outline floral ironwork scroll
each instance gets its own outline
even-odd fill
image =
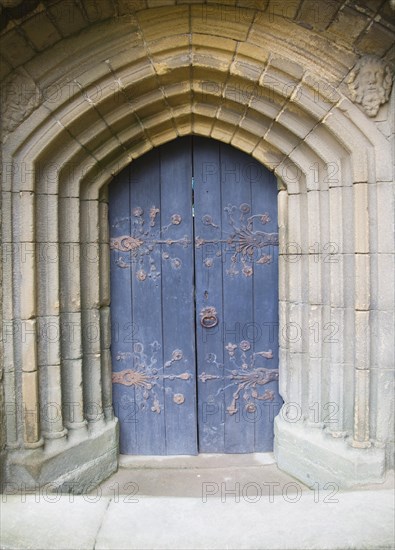
[[[161,345],[156,340],[149,345],[151,352],[145,354],[144,345],[139,342],[134,343],[132,352],[124,352],[116,354],[116,361],[124,360],[133,362],[133,368],[112,373],[112,383],[127,386],[133,386],[139,393],[135,400],[140,404],[141,410],[148,410],[148,407],[154,413],[161,414],[161,407],[159,397],[159,393],[165,391],[164,385],[164,381],[182,380],[186,381],[192,378],[190,372],[184,372],[180,374],[164,374],[158,363],[158,353],[161,349]],[[182,350],[177,349],[172,352],[172,356],[164,365],[165,369],[172,367],[174,363],[180,362],[184,357]],[[181,393],[173,393],[173,402],[181,406],[185,401],[185,396]],[[133,399],[128,396],[124,396],[125,399]]]
[[[265,389],[263,392],[259,390],[268,383],[278,380],[279,374],[279,369],[270,369],[257,365],[258,358],[269,360],[273,358],[272,350],[255,352],[251,351],[251,346],[249,342],[245,340],[238,345],[230,342],[225,346],[232,368],[227,368],[223,374],[215,374],[203,372],[198,377],[201,382],[204,383],[214,380],[223,380],[224,385],[217,391],[217,396],[229,388],[234,388],[231,401],[226,409],[229,415],[233,415],[238,412],[238,404],[241,399],[244,403],[245,410],[250,413],[254,413],[257,410],[256,401],[273,401],[275,395],[274,391]],[[212,366],[216,367],[216,371],[223,369],[223,365],[217,362],[217,358],[215,354],[209,353],[206,357],[206,362]]]
[[[177,213],[172,214],[167,225],[160,227],[157,223],[158,216],[160,215],[160,209],[153,205],[146,215],[144,211],[139,205],[131,211],[132,218],[124,218],[116,220],[114,227],[119,226],[126,221],[131,220],[132,230],[130,235],[121,235],[110,240],[110,249],[118,251],[125,254],[121,254],[115,260],[116,265],[121,268],[128,268],[137,266],[135,272],[135,276],[138,281],[142,282],[148,279],[155,280],[161,276],[155,260],[153,252],[163,245],[178,245],[184,248],[191,244],[191,240],[186,236],[177,239],[171,238],[165,238],[166,233],[171,227],[178,226],[182,223],[182,216]],[[170,264],[173,269],[179,269],[182,264],[181,260],[176,257],[171,257],[169,252],[164,251],[161,256],[163,260],[169,260]]]
[[[224,208],[229,226],[232,228],[224,238],[220,238],[204,239],[198,236],[195,240],[195,247],[199,248],[206,244],[219,245],[225,245],[231,253],[230,259],[231,265],[226,271],[228,275],[234,276],[240,273],[238,266],[241,266],[241,273],[246,277],[250,277],[253,273],[253,264],[266,264],[272,262],[272,256],[264,251],[271,246],[278,246],[278,233],[272,232],[266,232],[256,228],[257,223],[261,225],[267,225],[271,220],[270,215],[266,213],[251,215],[251,205],[243,203],[238,207],[230,204]],[[214,222],[211,216],[205,214],[202,219],[204,226],[210,226],[217,230],[221,228]],[[203,262],[205,266],[209,268],[214,265],[214,257],[207,257]],[[224,251],[218,250],[215,256],[221,256]]]

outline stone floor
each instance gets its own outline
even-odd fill
[[[334,484],[323,490],[312,490],[279,470],[271,453],[253,455],[201,455],[197,457],[165,457],[147,461],[145,457],[121,457],[119,471],[97,488],[87,487],[87,492],[80,496],[39,493],[27,495],[3,494],[1,506],[1,548],[8,549],[171,549],[282,549],[359,549],[394,549],[394,478],[391,474],[383,485],[365,487],[357,491],[337,491]]]

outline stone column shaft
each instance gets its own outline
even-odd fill
[[[84,390],[84,405],[88,422],[92,425],[103,420],[102,372],[101,353],[100,297],[100,246],[99,223],[99,200],[82,200],[80,204],[81,220],[81,285],[82,319],[83,372]]]
[[[368,183],[357,183],[353,185],[354,195],[354,230],[355,252],[355,349],[354,364],[355,368],[354,379],[354,421],[353,446],[360,447],[367,447],[371,445],[369,439],[370,435],[369,416],[370,366],[370,329],[369,325],[370,291],[369,233],[368,188]]]
[[[82,325],[81,312],[80,244],[79,199],[75,197],[59,197],[60,236],[60,257],[61,281],[60,294],[61,316],[61,335],[63,409],[65,424],[71,435],[76,433],[81,429],[83,434],[87,425],[84,415],[82,366]]]
[[[15,334],[17,346],[20,350],[22,366],[22,400],[24,445],[28,448],[40,446],[43,442],[40,436],[40,414],[38,370],[38,361],[36,344],[37,340],[37,327],[34,319],[37,314],[37,278],[36,274],[37,256],[37,248],[35,232],[35,218],[36,197],[34,192],[30,190],[14,193],[14,207],[15,219],[19,221],[19,247],[15,264],[19,267],[20,283],[20,295],[19,299],[20,307],[20,330]]]
[[[60,260],[58,232],[58,196],[49,186],[47,180],[43,175],[38,183],[39,192],[36,197],[37,228],[36,226],[37,252],[38,294],[37,306],[38,320],[38,355],[40,390],[40,403],[43,435],[46,440],[62,439],[67,433],[63,424],[63,416],[60,365],[61,361],[60,350],[61,335],[59,309],[60,296],[59,287],[59,266]]]

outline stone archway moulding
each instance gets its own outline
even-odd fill
[[[280,275],[280,383],[285,405],[276,422],[276,455],[279,466],[309,484],[333,482],[346,486],[383,480],[387,459],[391,455],[389,409],[391,365],[387,350],[391,349],[391,294],[386,290],[391,242],[382,224],[391,219],[390,181],[391,144],[368,117],[346,97],[342,84],[355,60],[349,53],[339,57],[334,48],[323,65],[324,40],[309,44],[300,28],[292,44],[283,40],[289,24],[278,17],[270,28],[271,42],[267,41],[267,24],[252,17],[236,22],[223,21],[217,36],[203,35],[198,23],[190,29],[189,6],[148,10],[103,26],[98,25],[67,41],[72,56],[65,54],[59,45],[37,56],[13,73],[13,85],[31,93],[21,95],[18,108],[7,121],[3,147],[3,302],[4,388],[7,437],[6,478],[28,484],[75,484],[75,489],[101,481],[117,467],[117,426],[111,408],[109,257],[106,188],[114,175],[153,147],[191,133],[227,142],[258,159],[279,177]],[[163,18],[173,10],[174,29],[164,28]]]

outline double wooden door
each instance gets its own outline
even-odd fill
[[[273,420],[281,405],[278,386],[278,250],[276,182],[274,176],[254,159],[231,147],[206,138],[188,137],[179,139],[151,151],[119,174],[110,185],[109,215],[111,260],[112,379],[114,411],[120,422],[120,453],[127,454],[166,455],[208,453],[243,453],[272,450]]]

